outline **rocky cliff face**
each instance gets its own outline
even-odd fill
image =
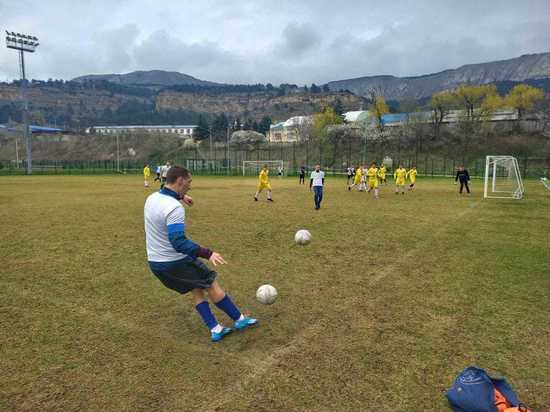
[[[224,113],[243,118],[259,119],[264,116],[268,116],[276,120],[284,120],[297,115],[309,115],[326,105],[334,105],[339,100],[344,111],[353,110],[359,110],[362,104],[366,109],[365,99],[348,92],[340,92],[313,94],[300,93],[282,96],[278,96],[268,93],[235,93],[215,95],[166,91],[160,93],[157,97],[156,103],[159,110],[171,110],[183,108],[197,112],[213,114],[219,114]]]
[[[536,79],[550,78],[550,53],[526,55],[512,59],[479,64],[466,65],[456,69],[418,77],[406,77],[402,78],[391,76],[376,76],[329,82],[328,85],[331,90],[349,90],[358,95],[367,96],[369,89],[375,88],[381,91],[387,100],[401,100],[407,98],[417,99],[430,96],[436,92],[452,89],[462,84],[478,85],[502,81],[522,81]]]

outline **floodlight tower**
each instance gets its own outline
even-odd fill
[[[23,103],[23,113],[24,133],[27,151],[27,174],[32,174],[32,147],[31,134],[29,130],[28,117],[28,102],[26,94],[26,79],[24,59],[24,52],[34,53],[36,49],[39,45],[37,37],[13,32],[6,31],[6,42],[7,48],[13,49],[19,51],[19,62],[21,78],[21,92]]]

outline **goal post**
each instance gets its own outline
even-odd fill
[[[494,198],[519,199],[523,198],[524,188],[517,159],[512,156],[502,156],[490,155],[486,157],[484,188],[484,198]]]
[[[283,160],[265,160],[261,161],[242,161],[242,168],[243,176],[249,175],[258,174],[261,169],[266,164],[268,168],[273,171],[271,174],[272,176],[277,174],[279,170],[285,171],[285,166]]]

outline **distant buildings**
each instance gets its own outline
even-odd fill
[[[89,127],[84,131],[88,134],[100,134],[104,135],[115,134],[132,134],[141,133],[170,134],[188,138],[193,138],[194,130],[198,127],[195,125],[129,125],[125,126],[97,126]]]
[[[269,142],[286,143],[298,142],[302,136],[301,129],[306,128],[313,124],[313,116],[295,116],[284,122],[280,122],[270,126],[270,129],[267,137]]]

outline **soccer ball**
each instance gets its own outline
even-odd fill
[[[307,230],[300,230],[296,232],[295,236],[295,240],[296,244],[301,245],[307,245],[311,240],[311,233]]]
[[[266,284],[259,287],[256,293],[256,297],[259,302],[263,304],[267,304],[268,305],[274,303],[277,297],[277,290],[273,286]]]

